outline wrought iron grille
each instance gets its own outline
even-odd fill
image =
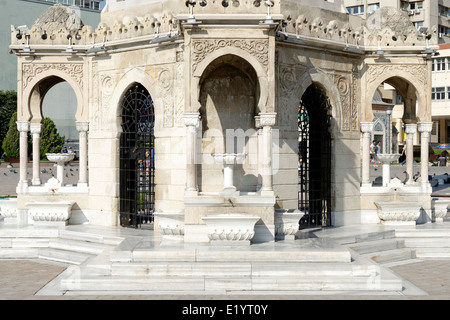
[[[298,171],[299,175],[298,208],[306,213],[300,221],[300,228],[306,228],[324,226],[331,226],[331,137],[329,130],[331,115],[331,106],[328,99],[321,90],[312,84],[305,92],[300,102],[298,116],[299,144],[299,167]]]
[[[128,90],[124,97],[121,105],[122,109],[122,131],[120,139],[120,222],[122,226],[140,227],[144,224],[148,224],[153,222],[153,216],[155,200],[154,168],[154,108],[152,98],[146,89],[142,85],[138,84]]]

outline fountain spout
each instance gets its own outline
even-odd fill
[[[236,188],[234,185],[233,177],[234,167],[235,164],[241,164],[245,158],[245,153],[239,153],[237,154],[233,153],[227,153],[223,154],[212,154],[213,158],[216,163],[224,165],[224,186],[221,194],[226,194],[228,195],[236,193]]]

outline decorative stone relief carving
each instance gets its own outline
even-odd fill
[[[197,40],[193,40],[192,47],[192,70],[195,71],[199,63],[205,59],[208,55],[217,50],[221,48],[228,47],[235,47],[243,50],[249,53],[255,57],[266,68],[268,64],[268,50],[269,44],[268,40],[264,39],[199,39]]]
[[[22,68],[23,72],[23,89],[25,89],[32,80],[39,74],[46,71],[51,70],[56,70],[61,71],[67,74],[76,81],[81,90],[83,87],[83,64],[79,63],[50,63],[46,64],[36,63],[24,63]]]
[[[421,83],[423,83],[425,87],[427,83],[427,65],[425,64],[421,65],[417,64],[403,64],[399,65],[395,64],[371,64],[373,65],[368,65],[367,70],[368,78],[367,76],[367,81],[369,84],[373,82],[378,80],[382,76],[386,75],[390,73],[396,75],[400,71],[408,73],[411,75],[411,78],[415,78]]]
[[[168,128],[173,126],[174,110],[174,101],[173,97],[171,93],[173,89],[173,84],[174,80],[173,79],[172,72],[167,69],[163,69],[159,72],[157,83],[160,90],[160,94],[163,104],[163,111],[164,109],[163,118],[163,127]]]
[[[337,88],[339,93],[339,97],[341,105],[342,111],[341,118],[341,131],[350,131],[350,125],[351,107],[350,86],[350,82],[347,75],[337,74],[328,73],[328,75],[332,80]]]
[[[175,124],[176,126],[181,127],[185,124],[183,123],[184,103],[184,79],[183,75],[184,69],[184,63],[180,62],[176,64],[175,69],[176,76],[174,82],[174,92]]]
[[[360,99],[359,70],[357,65],[353,63],[352,67],[351,84],[351,90],[350,113],[350,128],[353,132],[358,130],[359,117],[358,114],[360,109],[360,105],[359,100]]]
[[[297,108],[299,101],[298,102],[297,92],[299,89],[299,81],[301,77],[305,74],[306,70],[306,66],[298,66],[294,67],[290,65],[286,65],[280,64],[279,68],[278,77],[279,81],[278,82],[279,95],[278,97],[277,110],[279,118],[279,126],[289,126],[290,122],[297,124]],[[292,114],[291,110],[295,110]],[[292,104],[296,104],[293,107]],[[291,119],[293,117],[296,119]]]

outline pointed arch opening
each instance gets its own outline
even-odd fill
[[[155,152],[154,147],[154,131],[155,115],[153,101],[151,96],[145,87],[139,83],[135,83],[126,91],[121,101],[121,126],[122,130],[120,138],[120,205],[120,224],[123,226],[128,226],[136,228],[153,223],[153,214],[155,206],[155,189],[154,176],[155,172],[154,159]]]

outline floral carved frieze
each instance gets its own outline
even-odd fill
[[[195,71],[199,63],[203,61],[207,56],[215,51],[223,48],[230,47],[238,48],[247,52],[256,58],[263,66],[267,67],[268,63],[268,50],[269,44],[268,40],[264,39],[199,39],[193,41],[192,48],[192,63],[193,71]]]
[[[32,80],[41,73],[51,70],[59,71],[65,73],[75,80],[81,90],[83,87],[83,64],[77,63],[42,63],[44,64],[36,63],[24,63],[22,68],[23,76],[23,88],[25,89]]]
[[[393,76],[398,75],[398,72],[404,72],[409,74],[412,79],[417,79],[419,83],[426,85],[427,83],[427,65],[411,64],[403,64],[399,65],[393,64],[379,64],[375,65],[368,65],[367,72],[368,75],[367,80],[368,83],[371,83],[377,80],[381,77],[385,77],[387,75]]]

